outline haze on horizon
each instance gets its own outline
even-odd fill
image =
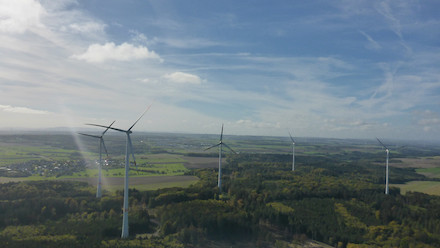
[[[116,119],[115,127],[127,128],[153,102],[151,109],[134,130],[160,132],[219,133],[221,124],[225,123],[225,134],[287,136],[292,129],[294,136],[312,137],[414,139],[421,140],[439,140],[440,136],[440,15],[440,1],[279,1],[275,2],[259,1],[248,2],[240,1],[191,1],[190,5],[183,1],[101,1],[71,0],[49,1],[26,0],[16,1],[0,0],[0,129],[69,127],[75,129],[86,123],[108,124]]]

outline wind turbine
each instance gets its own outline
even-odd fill
[[[218,181],[218,187],[221,194],[221,178],[222,172],[221,168],[222,154],[222,149],[223,145],[236,154],[236,152],[226,144],[222,142],[223,134],[223,125],[222,123],[221,136],[220,134],[220,139],[219,143],[216,144],[205,149],[204,149],[205,151],[215,147],[219,146],[219,164]]]
[[[385,194],[389,194],[389,170],[388,166],[389,162],[389,150],[376,136],[376,138],[381,145],[385,148],[386,152],[386,183]]]
[[[112,127],[108,127],[113,130],[125,133],[127,136],[126,143],[125,166],[125,170],[124,191],[123,214],[123,218],[122,231],[121,238],[128,238],[129,234],[128,216],[129,206],[128,201],[129,171],[129,167],[130,153],[133,159],[133,163],[136,165],[132,144],[130,136],[132,132],[131,130],[150,108],[151,106],[150,104],[144,112],[134,123],[129,129],[125,130],[117,128]],[[95,124],[86,124],[89,125],[107,128],[106,126],[99,125]]]
[[[102,167],[103,163],[102,162],[102,148],[104,148],[106,154],[108,159],[108,154],[104,141],[103,137],[104,135],[113,124],[116,121],[113,121],[105,130],[100,136],[96,135],[92,135],[83,133],[78,133],[81,135],[96,138],[100,139],[99,154],[99,165],[98,176],[97,191],[96,196],[97,198],[101,198],[102,197],[101,188]]]
[[[290,138],[292,142],[292,171],[294,171],[295,167],[295,142],[290,132],[289,130],[289,132]]]

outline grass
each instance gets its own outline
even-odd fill
[[[141,171],[137,171],[133,169],[136,167],[131,167],[129,173],[130,177],[138,177],[161,176],[175,176],[182,175],[189,170],[185,168],[183,164],[176,163],[174,164],[166,164],[152,165],[149,167],[139,167],[137,168],[143,170],[147,170],[150,172]],[[21,177],[16,179],[25,180],[52,180],[70,178],[93,178],[98,176],[98,169],[87,169],[84,171],[71,174],[73,175],[56,177],[55,176],[47,177],[38,175],[34,175],[27,177]],[[117,168],[115,169],[102,169],[102,177],[124,177],[125,173],[125,168]]]
[[[294,213],[294,209],[279,202],[271,202],[266,204],[269,206],[270,206],[276,210],[284,214]]]
[[[78,157],[77,151],[51,147],[45,146],[38,147],[34,146],[26,146],[16,145],[14,146],[0,146],[0,166],[6,166],[12,164],[22,163],[34,160],[64,161],[68,160],[77,159]],[[93,153],[84,153],[83,156],[88,157],[92,157]]]
[[[171,164],[162,164],[143,166],[138,166],[136,171],[136,167],[131,167],[128,175],[137,177],[138,176],[142,177],[143,176],[160,176],[165,175],[169,176],[182,175],[188,171],[183,164],[179,163],[175,163]],[[125,172],[125,168],[119,168],[115,169],[107,169],[109,170],[104,169],[102,172],[104,177],[120,177],[124,176]],[[98,175],[98,169],[87,169],[86,172],[78,173],[78,176],[85,176],[85,174],[96,176]],[[141,171],[146,170],[148,171]]]
[[[424,193],[432,195],[436,195],[440,196],[440,182],[436,181],[412,181],[405,184],[392,184],[391,186],[399,187],[401,191],[401,194],[405,194],[410,191]]]
[[[416,169],[416,172],[420,174],[424,175],[431,178],[440,178],[440,167],[435,167],[433,168],[424,168]]]

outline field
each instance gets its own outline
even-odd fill
[[[66,180],[83,181],[94,187],[96,186],[98,172],[96,159],[99,157],[95,140],[87,138],[76,140],[70,135],[3,135],[0,144],[0,170],[4,175],[0,175],[0,183],[15,181]],[[197,152],[202,151],[203,143],[196,137],[188,136],[176,137],[183,144],[176,144],[172,142],[163,143],[165,135],[153,136],[153,142],[144,142],[147,138],[141,135],[133,137],[137,166],[130,165],[130,186],[137,189],[148,190],[171,187],[186,187],[198,181],[196,176],[184,176],[190,169],[199,168],[218,168],[218,156],[199,157],[195,156],[186,156],[187,150]],[[102,174],[103,180],[102,189],[112,191],[123,188],[125,171],[124,166],[124,155],[119,151],[124,149],[124,140],[119,136],[109,135],[107,145],[109,153],[108,164],[103,166]],[[85,167],[74,168],[68,165],[62,168],[60,164],[79,160],[86,160]],[[10,177],[11,171],[19,172]],[[143,150],[147,152],[138,153]]]
[[[430,168],[422,168],[416,169],[417,173],[424,175],[427,177],[432,178],[440,178],[440,167],[432,167]]]
[[[392,184],[389,186],[395,186],[400,188],[401,192],[401,194],[405,194],[410,191],[415,192],[420,192],[433,195],[439,195],[440,197],[440,182],[438,181],[412,181],[405,184]]]
[[[153,190],[161,188],[176,187],[186,187],[198,181],[198,178],[194,176],[158,176],[156,177],[130,177],[129,182],[130,188],[134,188],[140,190]],[[124,182],[124,178],[120,177],[115,177],[105,178],[105,176],[102,180],[102,189],[112,191],[119,190],[123,189]],[[86,182],[90,185],[95,186],[97,185],[97,178],[66,178],[60,180],[69,181],[77,181]]]
[[[52,135],[37,134],[33,135],[1,135],[0,152],[0,171],[7,175],[8,170],[19,170],[21,165],[21,173],[32,171],[31,175],[22,176],[16,175],[12,178],[2,178],[0,181],[23,180],[73,180],[86,181],[93,185],[98,175],[97,165],[98,149],[96,140],[81,136],[77,139],[71,135]],[[180,177],[194,169],[207,168],[218,169],[218,152],[216,148],[206,151],[202,150],[218,142],[218,135],[163,134],[162,133],[133,135],[133,144],[136,158],[137,166],[130,165],[130,177],[134,180],[136,187],[149,188],[173,186],[186,186],[191,180],[185,180]],[[295,155],[308,157],[304,163],[309,163],[311,157],[323,159],[332,157],[345,160],[349,163],[361,159],[378,166],[384,166],[385,153],[374,140],[351,140],[307,138],[296,138]],[[390,155],[390,166],[397,168],[416,168],[417,172],[430,178],[440,178],[440,155],[423,147],[410,147],[403,149],[393,149]],[[291,143],[288,137],[225,136],[224,141],[236,151],[240,153],[259,154],[291,154]],[[106,138],[106,143],[109,153],[108,164],[103,167],[103,177],[110,182],[106,187],[111,190],[122,186],[122,179],[125,173],[124,160],[125,138],[120,135],[109,134]],[[413,182],[407,185],[395,184],[401,188],[403,193],[410,189],[427,193],[436,193],[436,187],[429,187],[427,182]],[[60,167],[63,162],[85,160],[86,165],[74,167],[70,164]],[[226,150],[222,160],[225,165],[230,152]],[[142,179],[162,177],[162,182],[158,179],[146,180]],[[413,156],[401,156],[404,154],[418,154]],[[372,156],[369,160],[362,156]]]
[[[218,168],[219,164],[218,159],[218,157],[194,157],[184,156],[183,159],[185,159],[185,167],[190,169],[199,168]],[[222,163],[226,161],[225,158],[222,158]]]
[[[0,209],[0,243],[15,244],[9,247],[41,247],[50,242],[50,247],[82,247],[86,244],[94,244],[90,247],[319,247],[352,247],[357,244],[372,247],[433,247],[440,242],[440,221],[438,217],[440,186],[440,146],[408,146],[403,150],[393,149],[390,155],[390,194],[384,195],[384,178],[385,152],[373,141],[297,138],[294,172],[292,168],[291,142],[285,137],[225,136],[223,140],[239,154],[233,154],[226,149],[223,158],[222,188],[220,192],[217,185],[218,149],[203,150],[219,141],[217,135],[151,134],[133,135],[133,146],[137,164],[130,163],[129,183],[131,191],[129,201],[130,237],[126,240],[120,240],[122,190],[124,185],[125,141],[122,135],[109,135],[106,140],[108,156],[102,171],[103,198],[96,198],[98,154],[96,140],[68,135],[1,136],[0,155]],[[430,194],[411,193],[415,191]]]
[[[399,158],[400,161],[401,159],[401,163],[394,163],[393,166],[398,167],[403,167],[422,168],[439,168],[440,166],[440,156],[432,156],[434,157],[430,157],[410,158]],[[424,171],[419,171],[422,172]]]
[[[4,166],[8,165],[12,163],[21,163],[29,161],[42,159],[45,160],[65,160],[74,159],[78,157],[78,152],[76,151],[69,150],[52,147],[46,146],[39,147],[33,146],[16,145],[12,146],[3,143],[0,147],[0,166]],[[84,153],[85,156],[90,156],[91,154]]]

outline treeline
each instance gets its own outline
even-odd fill
[[[121,209],[122,195],[106,196],[99,200],[95,196],[93,190],[84,183],[55,181],[37,181],[35,182],[28,182],[0,184],[0,242],[3,247],[100,247],[103,240],[116,239],[121,233]],[[145,205],[134,203],[130,210],[130,226],[132,234],[154,231],[154,226],[151,222]]]
[[[391,188],[389,196],[384,194],[384,168],[365,158],[340,159],[336,156],[297,156],[295,172],[291,172],[291,156],[279,154],[241,154],[228,156],[223,172],[222,194],[217,187],[217,173],[212,169],[200,169],[190,172],[200,178],[199,182],[187,188],[172,188],[149,191],[130,190],[130,240],[120,240],[122,218],[121,214],[122,192],[118,192],[114,195],[106,194],[100,201],[94,197],[94,190],[81,183],[52,181],[31,182],[0,184],[0,242],[5,247],[217,247],[243,247],[246,243],[250,247],[285,247],[292,242],[299,245],[307,239],[314,239],[336,247],[437,247],[440,243],[440,197],[417,193],[400,194],[399,188]],[[390,175],[395,175],[401,182],[424,178],[410,169],[399,169],[391,168]]]
[[[143,199],[148,199],[149,207],[158,209],[157,213],[163,226],[161,230],[163,235],[183,235],[186,229],[187,240],[204,242],[208,239],[235,240],[245,238],[262,246],[273,244],[278,240],[292,241],[293,237],[306,236],[335,246],[398,247],[436,247],[440,242],[440,198],[419,193],[412,193],[402,196],[398,188],[391,188],[390,195],[384,195],[384,186],[383,167],[357,161],[351,164],[333,159],[299,157],[297,169],[292,173],[289,158],[284,155],[242,155],[229,156],[228,162],[223,171],[223,194],[219,195],[216,189],[216,178],[206,170],[200,170],[195,173],[203,179],[199,184],[186,189],[170,189],[148,193]],[[401,182],[423,178],[410,169],[393,169],[393,173],[399,175]]]

